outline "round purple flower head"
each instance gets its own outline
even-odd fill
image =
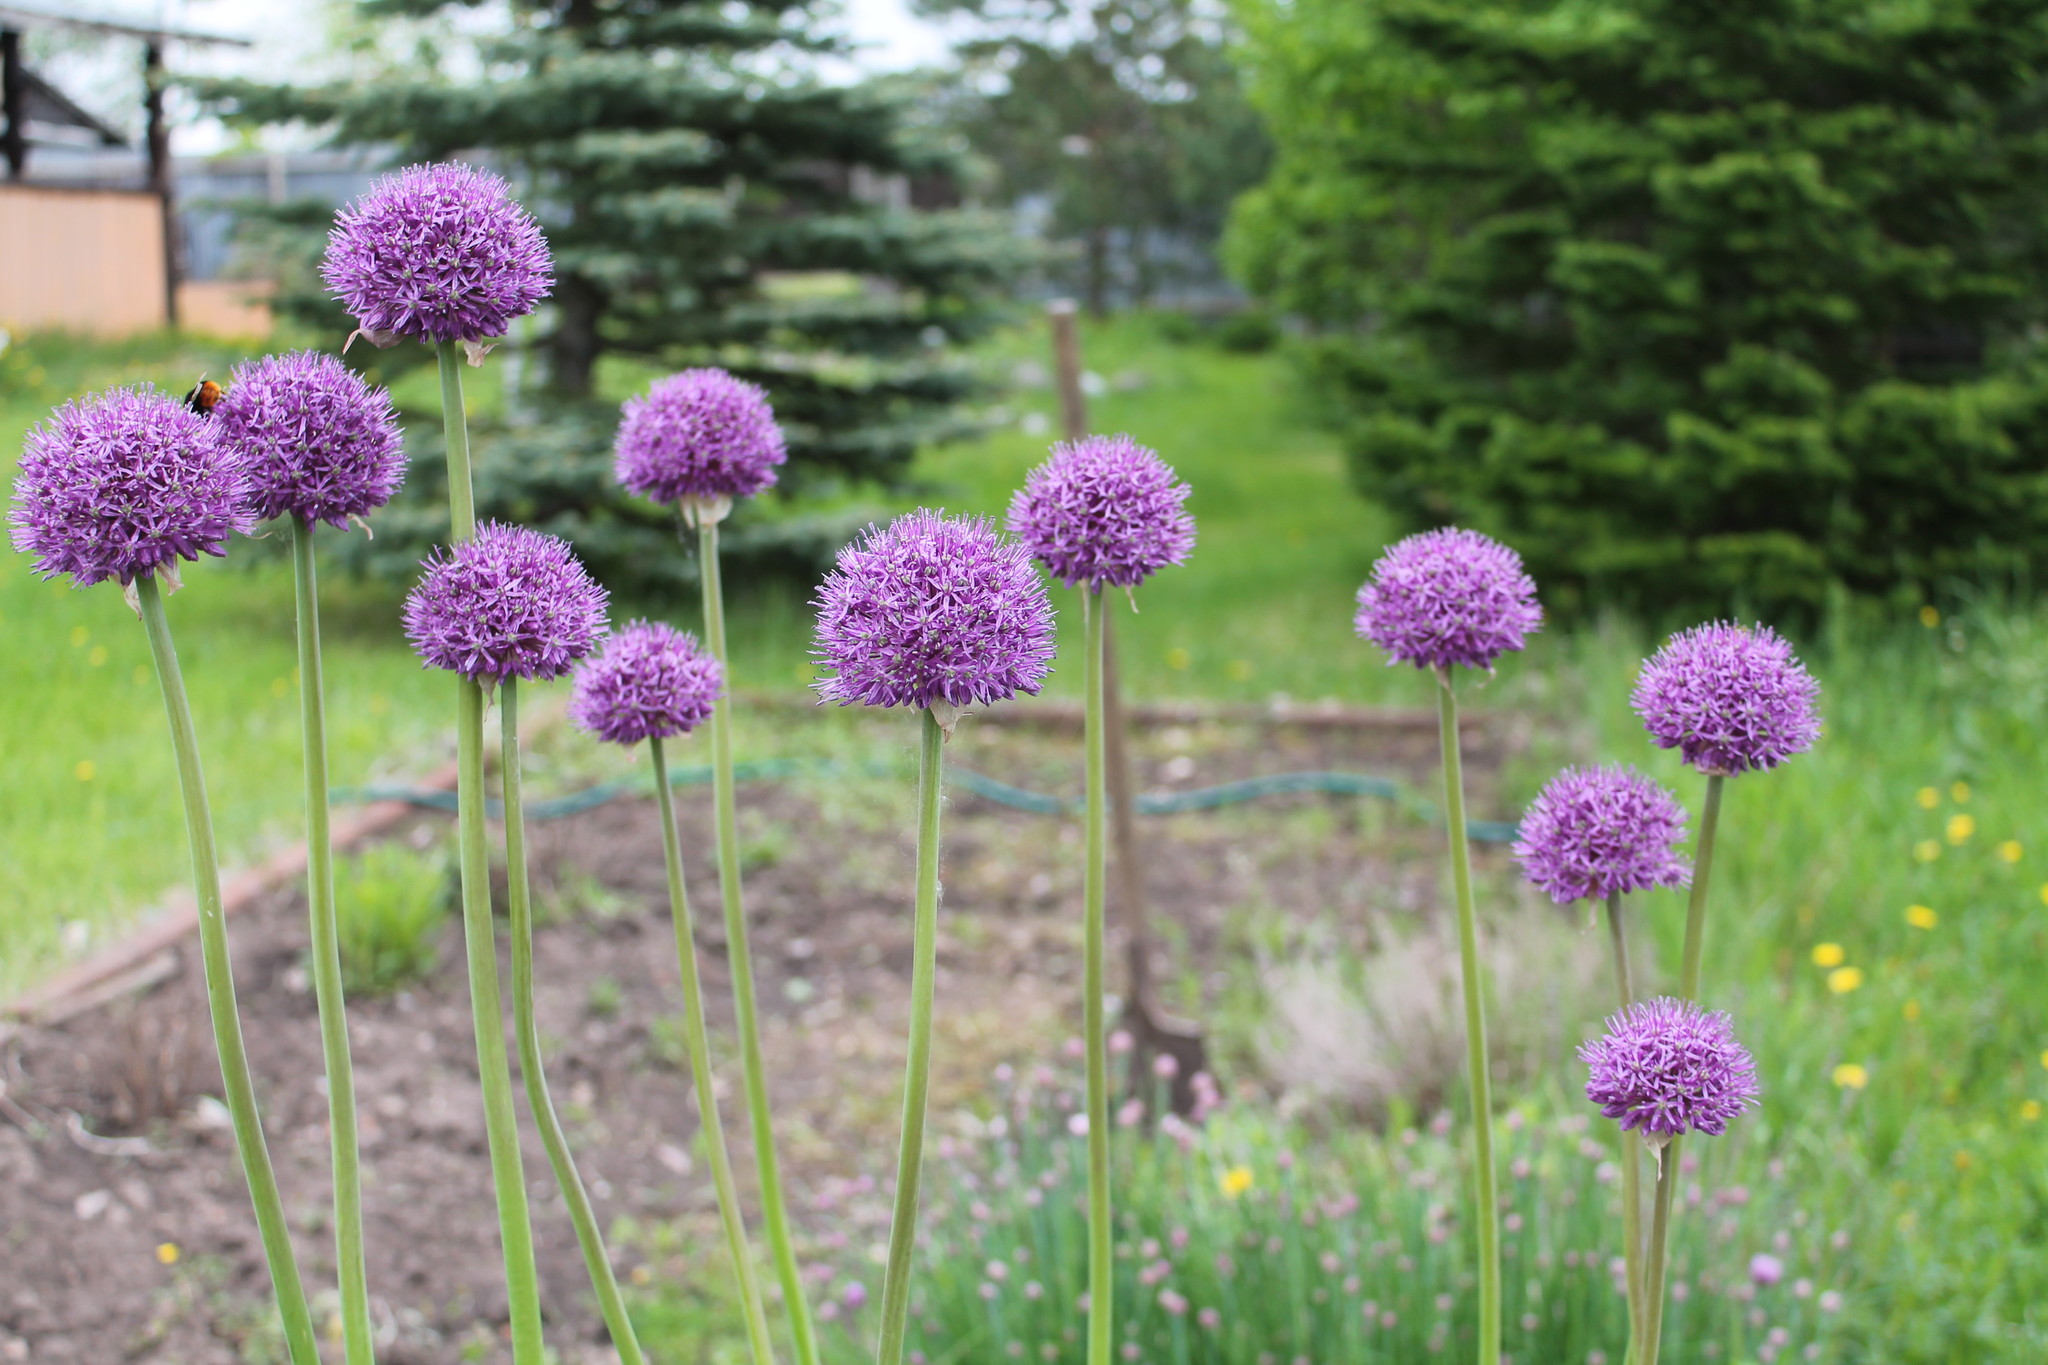
[[[615,440],[615,475],[624,488],[666,505],[688,498],[733,499],[753,496],[776,482],[776,468],[786,460],[785,442],[763,389],[716,368],[694,368],[655,381],[647,394],[627,399]]]
[[[1751,1257],[1748,1268],[1751,1280],[1757,1286],[1767,1288],[1779,1283],[1783,1275],[1783,1265],[1779,1258],[1767,1253],[1759,1253]]]
[[[1728,1121],[1754,1104],[1759,1093],[1750,1054],[1735,1040],[1727,1013],[1703,1011],[1690,1001],[1665,997],[1634,1003],[1608,1020],[1606,1035],[1579,1048],[1579,1056],[1590,1068],[1586,1096],[1625,1131],[1638,1130],[1652,1139],[1667,1139],[1691,1131],[1712,1135],[1724,1134]]]
[[[111,390],[66,404],[28,433],[15,482],[11,541],[17,550],[34,555],[36,571],[46,578],[68,575],[81,588],[112,578],[125,585],[161,569],[174,581],[177,560],[224,554],[228,535],[254,525],[246,508],[247,476],[240,453],[220,442],[214,424],[172,397],[147,386]]]
[[[350,517],[365,515],[387,503],[402,481],[407,464],[389,393],[373,388],[331,355],[307,351],[269,357],[238,367],[211,416],[222,440],[241,452],[248,465],[251,505],[259,521],[289,515],[346,528]]]
[[[623,745],[685,734],[710,717],[723,688],[723,669],[715,658],[703,651],[694,637],[666,624],[642,620],[634,622],[607,638],[598,654],[584,662],[577,671],[567,714],[575,725],[602,740]]]
[[[552,287],[551,259],[545,239],[532,217],[511,198],[504,180],[464,164],[414,165],[378,181],[369,192],[339,215],[329,237],[322,278],[373,343],[385,347],[406,336],[428,342],[475,341],[505,335],[511,321],[530,312]]]
[[[1357,596],[1356,633],[1389,653],[1390,661],[1407,662],[1424,669],[1455,665],[1489,669],[1500,654],[1523,649],[1527,635],[1540,627],[1543,613],[1535,598],[1535,586],[1515,551],[1477,532],[1458,528],[1442,528],[1404,538],[1386,550]]]
[[[1631,767],[1566,768],[1547,784],[1522,818],[1513,852],[1530,882],[1561,904],[1587,898],[1603,898],[1649,888],[1681,886],[1690,881],[1690,867],[1677,850],[1685,837],[1687,815],[1675,798]]]
[[[1818,686],[1783,638],[1766,625],[1753,628],[1717,621],[1677,633],[1643,666],[1631,702],[1658,746],[1679,749],[1685,762],[1704,773],[1726,775],[1769,769],[1810,748],[1819,735]]]
[[[1126,436],[1092,436],[1077,442],[1055,444],[1051,458],[1033,469],[1009,506],[1008,527],[1063,585],[1133,587],[1161,568],[1184,562],[1194,543],[1194,522],[1183,505],[1191,490],[1157,454]]]
[[[979,705],[1039,691],[1053,653],[1052,608],[1044,585],[1023,546],[1000,535],[986,518],[949,518],[922,508],[866,533],[843,551],[817,593],[816,655],[835,675],[816,684],[824,700],[885,706]]]
[[[432,554],[402,613],[408,637],[427,666],[450,670],[487,686],[511,677],[545,681],[561,676],[592,649],[605,628],[607,594],[576,560],[567,541],[519,526],[486,521],[472,539]]]

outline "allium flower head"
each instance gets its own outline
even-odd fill
[[[1134,587],[1162,567],[1184,562],[1194,543],[1194,521],[1183,505],[1191,490],[1154,452],[1126,436],[1096,436],[1053,446],[1051,458],[1033,469],[1009,506],[1008,529],[1065,585]]]
[[[1631,701],[1658,746],[1679,749],[1685,762],[1704,773],[1730,775],[1771,768],[1810,748],[1819,735],[1818,683],[1804,668],[1786,641],[1768,626],[1749,627],[1719,621],[1676,633],[1643,667]]]
[[[939,702],[965,708],[1040,690],[1053,653],[1052,610],[1045,587],[1023,546],[1001,536],[986,518],[953,518],[922,508],[880,529],[872,528],[843,551],[817,593],[816,656],[835,674],[817,684],[821,697],[844,704],[927,707]]]
[[[1677,850],[1686,834],[1686,814],[1675,798],[1635,769],[1612,765],[1594,768],[1566,768],[1545,786],[1522,818],[1513,851],[1530,882],[1561,904],[1587,898],[1603,898],[1649,888],[1685,885],[1690,879],[1690,867]]]
[[[624,745],[685,734],[710,717],[723,688],[723,668],[692,636],[665,623],[637,620],[607,638],[598,653],[578,667],[567,714],[575,725],[602,740]]]
[[[627,399],[615,440],[615,475],[624,488],[667,505],[688,498],[741,498],[753,496],[776,482],[776,467],[786,462],[785,442],[764,390],[718,368],[695,368],[657,380],[646,394]]]
[[[1477,532],[1458,528],[1442,528],[1404,538],[1386,551],[1359,592],[1355,626],[1359,635],[1388,652],[1390,659],[1429,669],[1453,665],[1489,669],[1500,654],[1523,649],[1527,635],[1540,628],[1543,613],[1535,598],[1535,586],[1515,551]]]
[[[551,258],[544,237],[532,217],[511,198],[504,180],[464,164],[414,165],[385,178],[338,216],[330,235],[322,278],[372,342],[386,346],[405,336],[429,342],[474,341],[505,335],[511,321],[530,312],[552,286]]]
[[[427,666],[449,670],[488,685],[513,677],[543,681],[561,676],[592,649],[605,628],[607,594],[576,560],[567,541],[519,526],[486,521],[472,539],[432,554],[402,613],[408,637]]]
[[[345,527],[350,517],[363,515],[386,504],[402,482],[406,464],[401,435],[388,393],[372,387],[333,356],[307,351],[269,357],[238,367],[212,414],[220,439],[239,451],[248,466],[250,505],[259,521],[289,515]]]
[[[220,442],[213,423],[171,397],[147,385],[132,389],[115,389],[68,403],[28,433],[15,482],[11,541],[17,550],[34,555],[36,571],[47,578],[68,575],[79,588],[112,578],[125,585],[160,569],[175,573],[176,560],[224,554],[228,535],[254,525],[246,506],[247,476],[241,455]]]
[[[1608,1020],[1604,1037],[1580,1046],[1579,1055],[1590,1067],[1586,1096],[1625,1130],[1639,1130],[1647,1137],[1671,1138],[1692,1131],[1715,1136],[1725,1132],[1728,1121],[1755,1103],[1759,1092],[1750,1055],[1734,1037],[1728,1014],[1704,1011],[1689,1001],[1665,997],[1632,1004]]]

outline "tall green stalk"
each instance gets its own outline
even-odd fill
[[[1621,1151],[1626,1279],[1630,1327],[1630,1336],[1625,1363],[1634,1362],[1642,1346],[1644,1293],[1641,1212],[1641,1144],[1631,1133],[1621,1133]],[[1636,999],[1619,892],[1607,897],[1606,909],[1620,1008],[1625,1011]]]
[[[1682,998],[1700,1003],[1700,994],[1706,901],[1726,777],[1717,773],[1709,774],[1690,892],[1683,948],[1679,990]]]
[[[1474,1214],[1479,1250],[1478,1283],[1480,1299],[1477,1351],[1478,1365],[1498,1365],[1501,1352],[1502,1318],[1499,1212],[1494,1154],[1483,979],[1480,963],[1463,786],[1458,713],[1450,669],[1445,666],[1438,669],[1440,737],[1444,775],[1446,811],[1458,929],[1474,1139]]]
[[[878,1365],[902,1365],[906,1332],[925,1125],[935,982],[939,852],[939,804],[945,734],[937,718],[928,707],[923,713],[920,750],[912,993],[903,1114],[896,1187],[881,1306],[881,1322],[877,1354]]]
[[[1679,1140],[1674,1137],[1662,1151],[1658,1169],[1646,1279],[1648,1294],[1644,1311],[1645,1327],[1642,1347],[1634,1353],[1637,1365],[1656,1365],[1659,1355],[1666,1294],[1666,1258],[1674,1189],[1678,1182]]]
[[[363,1224],[356,1099],[346,1017],[336,911],[330,824],[328,765],[313,524],[303,516],[294,516],[292,532],[307,834],[307,876],[311,961],[328,1089],[336,1248],[344,1354],[347,1365],[374,1365],[374,1334],[370,1316]]]
[[[705,1020],[692,920],[685,884],[681,848],[663,743],[658,735],[649,739],[663,830],[665,861],[683,995],[685,1037],[721,1218],[740,1293],[753,1360],[759,1365],[772,1365],[774,1355],[735,1180],[719,1116]]]
[[[237,1006],[212,821],[191,712],[157,580],[152,573],[135,579],[136,605],[145,627],[164,701],[178,769],[192,865],[205,984],[224,1091],[293,1365],[320,1365],[314,1327],[292,1249],[287,1221],[262,1127]]]
[[[791,1232],[775,1140],[760,1037],[739,853],[731,729],[731,677],[725,631],[717,518],[701,507],[695,514],[699,541],[700,576],[706,640],[727,681],[726,692],[717,700],[710,722],[716,838],[721,895],[750,1128],[762,1203],[763,1220],[790,1324],[797,1365],[818,1365],[818,1347]]]
[[[508,678],[498,690],[501,715],[501,774],[507,859],[514,1026],[528,1101],[572,1223],[602,1315],[622,1365],[644,1365],[644,1358],[619,1288],[595,1214],[555,1108],[545,1075],[535,1004],[534,953],[529,875],[524,840],[517,678]]]
[[[1098,588],[1084,590],[1086,668],[1085,727],[1086,808],[1084,890],[1084,1030],[1087,1084],[1089,1241],[1088,1365],[1111,1365],[1114,1263],[1110,1179],[1108,1070],[1105,1008],[1107,767],[1104,650],[1106,607]]]
[[[458,676],[458,832],[464,938],[491,1169],[504,1256],[515,1365],[544,1365],[538,1279],[504,1029],[490,891],[483,742],[484,697],[480,684]],[[464,363],[460,343],[437,344],[453,539],[460,542],[475,536],[475,514],[460,367]]]

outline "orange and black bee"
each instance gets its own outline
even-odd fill
[[[185,396],[184,402],[194,412],[202,416],[210,415],[223,396],[223,389],[221,385],[203,376]]]

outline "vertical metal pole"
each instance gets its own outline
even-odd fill
[[[1192,1106],[1192,1075],[1206,1067],[1206,1052],[1200,1031],[1192,1025],[1166,1017],[1154,1000],[1151,966],[1152,941],[1133,806],[1133,782],[1111,622],[1105,618],[1103,646],[1105,758],[1110,812],[1111,873],[1118,913],[1125,934],[1128,981],[1125,1017],[1143,1055],[1172,1054],[1178,1064],[1172,1086],[1175,1107],[1184,1110]],[[1079,440],[1088,433],[1086,401],[1081,384],[1081,362],[1074,301],[1057,299],[1048,305],[1063,434],[1067,440]],[[1096,604],[1107,614],[1110,599],[1105,597]],[[1139,1085],[1140,1094],[1149,1092],[1148,1079]]]
[[[27,155],[25,120],[26,88],[25,71],[21,55],[21,33],[17,29],[0,29],[0,117],[4,117],[4,129],[0,129],[0,156],[4,156],[9,180],[19,180],[24,172]]]
[[[165,324],[174,328],[178,323],[178,235],[174,208],[169,128],[164,116],[163,93],[163,47],[160,39],[151,39],[144,47],[145,108],[149,187],[159,198],[165,291]]]

